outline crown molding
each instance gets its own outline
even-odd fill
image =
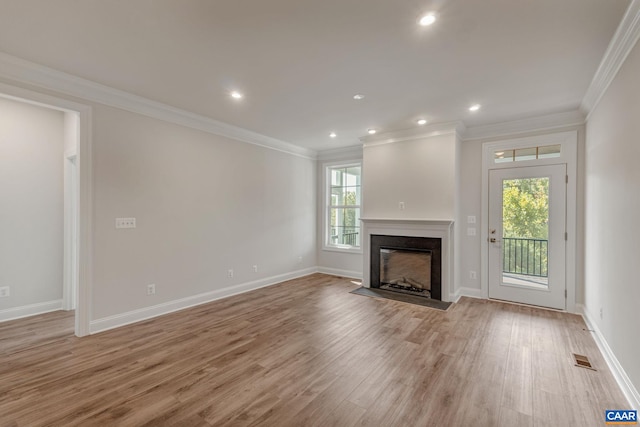
[[[297,146],[293,144],[270,137],[165,104],[94,82],[4,53],[0,51],[0,78],[10,84],[14,82],[53,91],[58,93],[109,106],[198,130],[309,159],[316,159],[317,155],[316,151]]]
[[[444,135],[453,134],[460,136],[464,134],[466,128],[462,121],[453,122],[439,123],[423,127],[387,132],[373,135],[369,135],[359,138],[363,143],[363,148],[392,143],[408,141],[427,138]]]
[[[632,0],[611,41],[584,97],[581,104],[580,109],[587,118],[597,105],[640,37],[640,0]]]
[[[363,156],[363,149],[362,145],[357,145],[353,146],[343,147],[318,151],[317,159],[321,161],[346,160],[347,159],[361,159]]]
[[[581,125],[585,124],[585,117],[579,110],[554,114],[532,117],[524,119],[494,124],[477,126],[468,128],[463,136],[463,141],[469,141],[496,138],[504,136],[515,136],[521,134],[538,131],[545,131]]]

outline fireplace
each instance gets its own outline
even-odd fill
[[[447,302],[452,301],[453,258],[454,224],[453,220],[431,219],[398,219],[361,217],[363,227],[361,241],[364,255],[363,260],[363,287],[376,288],[380,286],[381,267],[380,247],[383,246],[395,250],[422,252],[430,252],[430,293],[432,299]],[[392,240],[396,238],[400,238],[396,243]],[[380,238],[383,244],[379,246]],[[381,236],[373,239],[372,236]],[[373,244],[377,244],[374,249]]]
[[[383,289],[432,299],[442,300],[441,283],[441,261],[442,239],[438,238],[388,235],[370,235],[370,287]]]

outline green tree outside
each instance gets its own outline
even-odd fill
[[[330,226],[331,227],[330,234],[331,243],[341,245],[356,246],[360,246],[359,227],[360,207],[360,184],[361,166],[348,166],[344,167],[331,168],[331,175]]]
[[[546,241],[548,241],[549,195],[549,178],[527,178],[525,179],[512,179],[503,181],[503,240],[503,271],[520,274],[543,276],[548,276],[548,247]],[[538,239],[546,242],[534,242],[529,239]]]
[[[359,233],[359,208],[342,207],[340,208],[332,208],[330,212],[331,216],[331,224],[334,229],[334,243],[339,244],[347,244],[354,245],[358,240],[355,234]],[[357,206],[357,195],[355,190],[345,190],[343,193],[345,206]],[[340,220],[337,216],[341,216]]]
[[[503,185],[503,237],[523,238],[548,239],[549,200],[548,201],[549,183],[549,178],[529,178],[527,179],[518,179],[504,180]]]

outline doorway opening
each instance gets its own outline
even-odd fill
[[[62,248],[53,253],[53,258],[60,261],[58,272],[62,275],[51,279],[51,283],[58,283],[56,290],[42,292],[39,288],[34,289],[31,295],[16,287],[15,298],[10,304],[1,320],[8,320],[58,310],[74,311],[74,331],[77,336],[84,336],[90,334],[90,266],[91,252],[90,229],[91,187],[90,126],[91,108],[85,105],[13,86],[0,83],[0,98],[50,115],[62,114],[62,125],[59,131],[62,135],[62,145],[57,153],[52,154],[49,164],[58,164],[57,168],[61,176],[52,178],[59,183],[55,194],[51,198],[61,197],[59,204],[62,213],[57,213],[60,219],[54,221],[60,225],[30,230],[30,235],[35,238],[32,247],[37,247],[38,237],[49,231],[56,233],[57,237],[51,240],[57,248],[61,241]],[[27,151],[24,163],[28,167],[36,167],[36,158],[50,156],[37,149]],[[25,201],[38,195],[22,189],[23,182],[15,181],[15,193]],[[26,262],[21,271],[38,270],[38,265],[16,253],[16,259]],[[40,217],[46,218],[49,212],[39,212]],[[33,123],[26,122],[27,126],[34,128]],[[29,164],[29,159],[33,159],[33,163]],[[30,212],[37,212],[34,207]],[[49,284],[46,289],[52,289]],[[53,210],[60,212],[57,207]]]
[[[481,284],[481,293],[483,297],[553,308],[575,312],[576,308],[577,242],[577,160],[578,131],[569,131],[483,143],[482,198],[481,261],[482,265]]]

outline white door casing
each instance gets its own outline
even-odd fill
[[[488,246],[485,242],[489,239],[489,170],[544,165],[565,164],[569,181],[567,185],[566,224],[567,237],[566,250],[566,311],[575,312],[578,308],[576,299],[578,272],[579,265],[577,257],[578,236],[577,232],[578,180],[578,152],[579,130],[574,128],[569,130],[529,136],[500,139],[482,143],[481,212],[480,224],[481,254],[480,297],[489,298]],[[530,160],[508,163],[499,163],[495,161],[495,153],[504,150],[532,147],[539,147],[558,144],[562,146],[560,157],[554,158]]]

